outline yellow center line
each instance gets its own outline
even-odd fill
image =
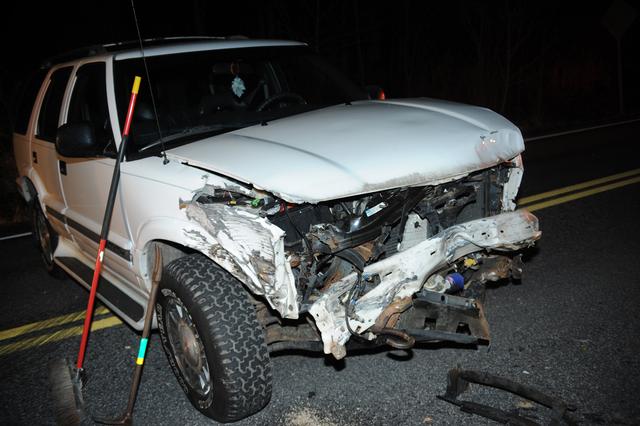
[[[83,330],[83,325],[66,328],[49,334],[23,339],[15,342],[0,346],[0,357],[11,353],[28,349],[54,342],[81,335]],[[95,331],[116,326],[122,324],[121,320],[114,316],[110,316],[110,317],[94,321],[90,330]]]
[[[56,317],[45,320],[32,323],[6,330],[0,331],[0,341],[16,337],[20,335],[31,333],[37,331],[62,325],[84,319],[85,315],[85,310],[76,312]],[[102,315],[111,312],[105,307],[99,307],[94,310],[94,315]]]
[[[620,181],[579,192],[534,204],[527,205],[524,208],[529,211],[535,211],[570,201],[586,197],[632,184],[640,182],[640,176],[638,176],[633,178],[621,181]]]
[[[640,169],[636,169],[616,174],[601,178],[596,179],[573,185],[553,190],[523,198],[518,200],[518,205],[522,206],[536,201],[555,196],[587,188],[620,179],[640,174]]]

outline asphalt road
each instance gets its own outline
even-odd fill
[[[640,318],[640,184],[637,183],[536,211],[544,235],[539,243],[527,256],[525,277],[520,284],[503,284],[492,288],[487,295],[487,314],[493,337],[491,347],[467,348],[423,346],[408,353],[381,351],[359,352],[338,363],[325,356],[283,351],[272,355],[274,379],[272,401],[263,411],[237,425],[494,424],[488,420],[460,412],[456,407],[435,398],[446,390],[446,371],[455,366],[486,371],[537,387],[577,405],[575,418],[583,424],[640,424],[639,340]],[[634,153],[640,126],[636,124],[532,142],[525,156],[525,175],[521,195],[526,196],[640,167],[640,161]],[[34,243],[27,237],[0,242],[0,332],[85,308],[87,292],[70,279],[54,280],[42,270]],[[79,340],[77,336],[0,355],[0,424],[54,424],[47,386],[46,365],[52,358],[75,357]],[[92,414],[118,415],[125,406],[138,335],[123,324],[92,333],[85,367],[90,375],[85,397]],[[136,424],[173,425],[212,424],[192,407],[176,383],[154,333],[151,342],[135,414]],[[521,412],[544,423],[549,421],[549,410],[497,391],[473,387],[467,398]],[[1,347],[69,327],[65,325],[1,340]],[[2,230],[3,234],[20,230]]]

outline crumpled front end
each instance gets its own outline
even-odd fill
[[[540,237],[537,218],[526,211],[523,210],[475,220],[450,227],[438,234],[404,251],[365,267],[360,278],[371,283],[377,279],[377,285],[353,302],[353,308],[347,315],[345,295],[356,285],[359,278],[357,273],[352,273],[337,282],[312,305],[310,310],[322,335],[325,353],[330,353],[340,360],[346,353],[345,346],[352,333],[363,334],[372,328],[385,309],[394,302],[411,297],[423,287],[428,291],[444,293],[446,283],[439,287],[437,282],[427,282],[427,278],[437,271],[472,253],[491,250],[502,251],[514,251],[530,246]]]
[[[268,342],[292,342],[300,339],[322,344],[325,353],[331,353],[338,359],[344,357],[349,343],[389,344],[400,348],[410,347],[416,340],[440,340],[469,343],[490,338],[480,298],[486,282],[522,275],[521,250],[532,245],[540,236],[537,218],[524,210],[515,211],[515,198],[522,176],[522,163],[519,157],[482,170],[441,180],[430,185],[401,187],[327,202],[295,204],[276,195],[253,188],[233,189],[209,185],[197,192],[192,201],[183,204],[186,214],[203,232],[188,231],[192,247],[196,247],[226,269],[242,282],[270,308],[258,311],[266,320]],[[312,321],[290,322],[308,313]]]

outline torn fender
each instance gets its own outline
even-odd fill
[[[516,207],[515,199],[517,195],[522,179],[524,170],[523,167],[523,163],[521,155],[519,155],[510,161],[513,167],[509,169],[508,179],[503,188],[502,203],[503,211],[513,211]]]
[[[377,274],[381,281],[377,286],[356,301],[350,322],[351,328],[360,334],[365,333],[375,322],[378,317],[388,305],[397,300],[410,296],[419,291],[426,279],[434,272],[468,254],[486,249],[507,250],[516,250],[532,245],[540,236],[537,217],[524,210],[518,210],[453,226],[413,247],[366,267],[363,274],[364,279]],[[345,320],[344,296],[355,283],[357,278],[356,274],[352,273],[334,284],[310,307],[310,311],[322,336],[325,354],[331,353],[339,360],[346,355],[345,343],[351,338]]]
[[[264,295],[269,304],[285,318],[298,319],[298,305],[294,277],[284,251],[284,231],[263,218],[244,209],[223,204],[205,204],[195,201],[184,204],[184,210],[188,219],[198,225],[205,233],[192,229],[184,229],[184,235],[191,245],[227,270],[248,287],[255,295]]]

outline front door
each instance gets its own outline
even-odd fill
[[[95,257],[112,175],[115,163],[115,153],[114,136],[110,122],[106,88],[106,63],[101,61],[84,64],[78,67],[72,82],[73,86],[69,102],[66,123],[87,122],[91,124],[95,132],[96,139],[103,148],[103,152],[112,158],[67,158],[65,172],[61,174],[63,189],[67,205],[67,224],[76,242],[89,257]],[[120,194],[117,195],[108,237],[107,251],[104,260],[105,267],[129,280],[134,281],[130,268],[131,256],[131,241],[121,203]]]

